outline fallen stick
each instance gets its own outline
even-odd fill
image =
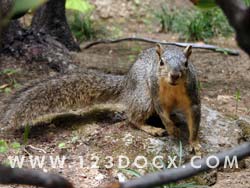
[[[237,161],[239,161],[248,156],[250,156],[250,142],[246,142],[230,150],[226,151],[200,159],[196,160],[194,160],[193,164],[191,163],[185,164],[177,168],[167,169],[167,170],[156,173],[149,174],[141,177],[137,179],[126,181],[128,182],[120,183],[114,183],[105,187],[106,188],[151,188],[171,183],[191,177],[201,172],[207,171],[210,169],[209,166],[214,166],[218,163],[218,167],[224,165],[228,162],[229,165],[229,163],[227,160],[233,161],[234,157],[237,157]],[[208,165],[208,160],[209,162],[210,165]]]
[[[47,188],[74,188],[72,184],[69,181],[62,177],[58,175],[43,172],[31,169],[23,169],[7,167],[0,164],[0,184],[9,184],[28,185],[32,185]]]
[[[129,38],[111,39],[107,39],[91,42],[84,46],[83,49],[87,49],[99,44],[104,44],[117,43],[125,41],[137,41],[151,43],[159,43],[163,45],[172,45],[180,47],[186,47],[190,45],[194,48],[201,49],[210,50],[215,52],[224,53],[230,55],[237,56],[239,55],[239,51],[226,48],[222,48],[214,45],[204,44],[190,43],[172,42],[165,42],[158,40],[145,38],[139,37],[127,37]]]

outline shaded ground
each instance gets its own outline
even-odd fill
[[[123,114],[117,113],[116,110],[104,112],[93,117],[85,114],[83,120],[80,124],[77,118],[75,122],[69,121],[60,121],[44,126],[38,126],[32,129],[28,143],[35,147],[43,149],[46,153],[33,149],[27,148],[25,152],[23,148],[18,151],[11,150],[4,155],[1,154],[0,160],[4,160],[7,156],[16,154],[28,156],[29,154],[43,156],[66,156],[66,166],[60,168],[52,169],[49,160],[46,160],[46,166],[42,169],[45,171],[60,173],[74,182],[77,187],[95,187],[100,184],[123,178],[125,173],[118,173],[117,165],[110,169],[105,167],[109,160],[106,156],[112,156],[115,164],[118,164],[118,155],[127,155],[132,162],[138,154],[146,156],[150,162],[155,155],[175,155],[179,153],[179,142],[170,138],[155,138],[148,135],[127,125],[122,119]],[[201,84],[201,89],[202,103],[204,104],[203,113],[203,121],[201,135],[205,152],[212,153],[236,145],[242,141],[249,138],[249,122],[242,125],[236,120],[237,116],[250,119],[250,67],[249,58],[242,52],[240,56],[229,56],[222,54],[210,52],[203,50],[194,50],[191,59],[196,66]],[[73,53],[75,64],[84,67],[101,69],[107,72],[111,72],[117,74],[125,74],[136,58],[139,53],[144,49],[153,46],[143,43],[127,43],[108,45],[100,45],[87,50],[83,50],[80,54]],[[13,79],[18,83],[22,85],[32,79],[39,78],[50,75],[57,74],[46,65],[46,62],[27,62],[24,60],[15,60],[9,57],[1,57],[0,71],[7,68],[19,70],[11,77],[0,75],[0,86],[7,83],[11,84]],[[135,30],[142,36],[163,40],[174,41],[178,41],[178,37],[172,34],[162,34],[156,33],[157,28],[153,29],[148,27],[135,16],[129,13],[124,16],[128,15],[133,17],[130,23],[138,23],[138,25],[132,24],[126,24],[130,26],[122,28],[122,35],[128,36],[133,35]],[[249,164],[245,164],[246,169],[236,172],[227,172],[219,173],[218,182],[214,187],[241,187],[250,187],[248,179],[250,175],[249,168]],[[23,130],[16,130],[9,133],[1,132],[0,137],[6,140],[10,143],[14,141],[23,142],[22,134]],[[232,37],[228,39],[218,38],[220,39],[214,39],[213,43],[225,47],[238,48]],[[123,26],[128,20],[122,15],[117,18],[117,25]],[[238,108],[236,113],[236,103],[235,94],[238,89],[241,99],[238,103]],[[96,159],[95,156],[101,157],[97,164],[101,167],[98,169],[91,168],[95,163]],[[108,23],[113,20],[112,11],[110,11],[110,15],[106,18]],[[205,184],[214,184],[217,178],[212,178],[211,182],[205,182]],[[186,140],[184,138],[183,147],[185,152],[187,148]],[[138,170],[142,173],[150,171],[148,167],[143,170]],[[1,100],[8,94],[0,93]],[[80,169],[81,164],[81,159],[84,159],[84,163]],[[138,12],[143,15],[143,10]],[[26,161],[25,166],[30,166]],[[187,160],[185,154],[183,160]],[[100,7],[100,11],[105,8]],[[1,186],[6,188],[11,186]],[[131,10],[127,12],[135,12]],[[136,167],[132,165],[131,168]]]

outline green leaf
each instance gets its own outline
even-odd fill
[[[58,147],[61,149],[66,148],[66,144],[64,143],[59,143]]]
[[[238,89],[235,94],[235,98],[238,102],[241,98],[240,91]]]
[[[15,88],[20,88],[21,86],[21,84],[20,84],[15,81],[14,85],[12,86]]]
[[[13,15],[19,13],[24,12],[30,9],[34,9],[38,7],[42,4],[46,2],[48,0],[15,0],[15,4],[12,10],[11,14]]]
[[[20,149],[21,148],[21,144],[17,142],[13,142],[11,145],[11,149],[12,148],[16,150]]]
[[[8,146],[6,142],[7,141],[1,140],[0,140],[0,153],[6,153],[8,150]]]
[[[7,94],[11,92],[11,88],[8,87],[4,89],[4,92]]]
[[[246,6],[250,6],[250,0],[244,0]]]
[[[120,169],[120,171],[126,174],[127,174],[137,177],[141,177],[141,174],[138,172],[132,169]]]
[[[1,72],[4,74],[9,75],[9,76],[14,74],[18,72],[16,69],[5,69]]]
[[[84,0],[67,0],[66,3],[66,9],[70,9],[79,11],[83,13],[88,13],[93,10],[93,6],[86,1]]]

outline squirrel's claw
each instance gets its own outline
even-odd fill
[[[166,135],[167,133],[165,129],[160,128],[147,125],[140,125],[142,126],[138,127],[139,129],[143,130],[143,131],[148,133],[149,134],[153,136],[157,136],[161,137]]]
[[[198,142],[193,142],[195,143],[191,143],[189,148],[189,152],[192,153],[193,153],[198,156],[202,156],[202,147],[200,143]]]

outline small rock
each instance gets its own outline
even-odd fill
[[[117,173],[117,175],[119,182],[125,182],[127,179],[124,175],[123,173]]]
[[[104,179],[105,177],[106,176],[102,174],[98,174],[97,176],[96,174],[95,180],[100,181]]]

